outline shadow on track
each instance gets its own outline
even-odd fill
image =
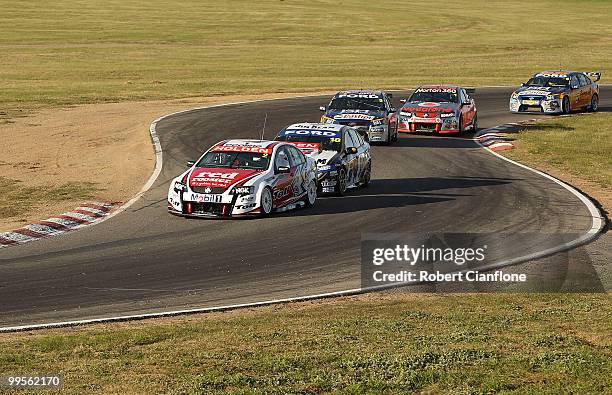
[[[509,184],[515,179],[464,177],[450,178],[426,177],[424,178],[396,179],[387,179],[373,180],[367,188],[349,190],[346,196],[341,197],[326,195],[321,196],[312,209],[297,210],[276,214],[280,216],[308,216],[333,214],[364,211],[392,207],[397,208],[416,205],[436,203],[453,200],[459,197],[478,195],[476,191],[472,194],[468,193],[446,192],[434,192],[443,190],[463,189],[467,190],[475,188]]]

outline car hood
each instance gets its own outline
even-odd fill
[[[523,96],[535,95],[539,95],[558,94],[566,91],[568,89],[564,87],[521,87],[514,92],[517,94]]]
[[[366,120],[370,121],[377,118],[383,118],[387,115],[384,111],[372,110],[328,110],[325,116],[339,120]]]
[[[195,168],[191,173],[189,177],[189,185],[193,187],[206,187],[227,188],[239,182],[261,173],[261,170],[222,168]]]
[[[414,113],[418,116],[422,116],[426,114],[451,113],[456,111],[460,106],[456,103],[447,103],[425,102],[406,102],[401,109],[401,112],[407,112]]]

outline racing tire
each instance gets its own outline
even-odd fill
[[[344,169],[340,169],[337,176],[336,191],[336,195],[339,196],[344,196],[346,193],[347,186],[346,173]]]
[[[476,113],[472,122],[472,130],[475,134],[478,130],[478,120],[477,115]]]
[[[316,181],[312,180],[308,186],[307,191],[303,199],[301,200],[305,203],[305,207],[310,207],[314,205],[316,201],[317,197],[317,190],[318,190]]]
[[[458,134],[460,135],[464,133],[463,126],[463,118],[460,114],[458,125]]]
[[[271,213],[273,209],[273,196],[272,191],[269,187],[265,187],[261,195],[260,201],[261,217],[265,217],[271,214]]]
[[[598,95],[596,94],[594,94],[591,99],[591,102],[589,106],[589,111],[592,112],[597,112],[598,110],[599,101],[598,100]]]
[[[571,107],[569,98],[567,96],[563,98],[562,105],[562,113],[565,114],[569,114],[571,110]]]
[[[371,162],[369,162],[362,176],[362,178],[360,182],[360,186],[361,188],[365,188],[369,185],[371,178]]]

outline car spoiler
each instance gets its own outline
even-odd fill
[[[465,88],[465,90],[468,94],[472,94],[475,93],[476,89],[474,88]]]
[[[599,81],[601,77],[601,72],[585,72],[584,74],[588,76],[590,78],[595,82]]]

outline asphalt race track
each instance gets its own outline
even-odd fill
[[[316,121],[320,118],[319,106],[327,103],[328,96],[267,101],[196,110],[167,117],[158,123],[157,130],[163,149],[163,169],[153,187],[136,203],[124,212],[98,225],[57,237],[0,250],[0,327],[215,306],[301,296],[359,288],[360,234],[379,232],[530,232],[543,235],[506,249],[509,258],[536,251],[544,244],[548,233],[581,234],[591,227],[591,215],[579,199],[552,181],[493,156],[468,138],[448,138],[432,136],[401,136],[399,142],[389,147],[373,147],[373,183],[366,189],[354,190],[343,198],[321,198],[314,207],[254,220],[188,220],[166,214],[166,196],[169,180],[185,168],[187,160],[195,159],[209,146],[223,138],[258,138],[267,113],[266,137],[271,138],[282,127],[297,121]],[[479,114],[479,126],[483,128],[535,117],[508,113],[507,106],[510,88],[481,88],[475,93]],[[602,87],[601,111],[612,108],[612,87]],[[522,264],[531,271],[540,270],[536,261]]]

